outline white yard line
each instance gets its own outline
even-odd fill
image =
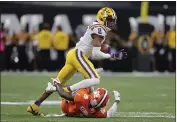
[[[157,117],[164,118],[175,118],[175,114],[171,113],[163,112],[118,112],[118,115],[116,116],[121,117],[148,117],[153,118]]]
[[[177,73],[171,73],[167,72],[163,73],[155,72],[129,72],[131,73],[123,72],[101,72],[100,75],[102,76],[113,77],[111,76],[126,77],[175,77],[175,74]],[[58,72],[44,72],[46,71],[42,72],[20,72],[16,71],[18,72],[14,72],[8,71],[10,72],[1,72],[1,75],[4,76],[17,76],[21,75],[26,76],[51,76],[49,77],[53,76],[53,77],[57,76]],[[82,76],[78,73],[76,73],[75,76]]]
[[[5,102],[1,102],[1,105],[29,105],[33,103],[34,103],[34,99],[33,101],[21,102],[8,102],[10,101]],[[41,104],[44,105],[57,105],[61,104],[61,101],[51,101],[47,100],[49,101],[45,101]]]
[[[160,112],[118,112],[117,115],[117,117],[142,117],[142,118],[146,117],[155,118],[175,118],[175,114],[174,113]],[[29,105],[35,102],[34,101],[33,99],[32,101],[22,102],[7,102],[9,101],[5,102],[1,102],[1,105]],[[56,101],[50,100],[52,101],[46,100],[48,101],[45,101],[41,104],[44,105],[57,105],[61,104],[61,101]],[[59,115],[55,114],[49,114],[48,118],[49,117],[59,117]]]

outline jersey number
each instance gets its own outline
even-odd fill
[[[102,34],[101,28],[98,28],[98,33],[101,34]]]

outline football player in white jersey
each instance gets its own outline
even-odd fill
[[[100,77],[97,71],[92,63],[89,59],[89,57],[93,57],[99,59],[103,59],[112,58],[121,60],[127,56],[127,53],[122,50],[116,53],[112,53],[110,49],[108,53],[100,52],[101,46],[105,40],[106,36],[108,32],[109,31],[116,28],[117,15],[116,15],[115,11],[111,8],[106,7],[100,9],[97,14],[97,20],[90,25],[87,29],[83,37],[81,37],[75,48],[71,49],[68,53],[66,57],[66,61],[65,65],[60,71],[57,76],[57,78],[60,82],[64,86],[68,80],[76,73],[74,72],[79,72],[83,75],[85,79],[73,85],[68,87],[64,87],[64,90],[69,92],[70,91],[74,91],[81,88],[87,88],[95,85],[100,83]],[[34,104],[28,106],[27,111],[33,114],[34,115],[40,115],[39,111],[39,107],[42,102],[49,96],[53,93],[51,92],[44,92],[41,97],[37,100],[36,100]]]

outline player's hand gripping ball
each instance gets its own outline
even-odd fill
[[[101,48],[100,50],[105,53],[109,53],[110,51],[110,46],[107,44],[103,44],[102,43]]]

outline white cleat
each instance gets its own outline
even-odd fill
[[[114,97],[116,102],[120,102],[120,93],[119,92],[114,90],[113,93]]]
[[[52,81],[53,84],[58,83],[60,84],[61,83],[59,79],[57,78],[52,78],[51,77]]]
[[[44,90],[47,92],[55,92],[56,91],[56,87],[50,82],[48,82],[48,85],[46,89]]]

